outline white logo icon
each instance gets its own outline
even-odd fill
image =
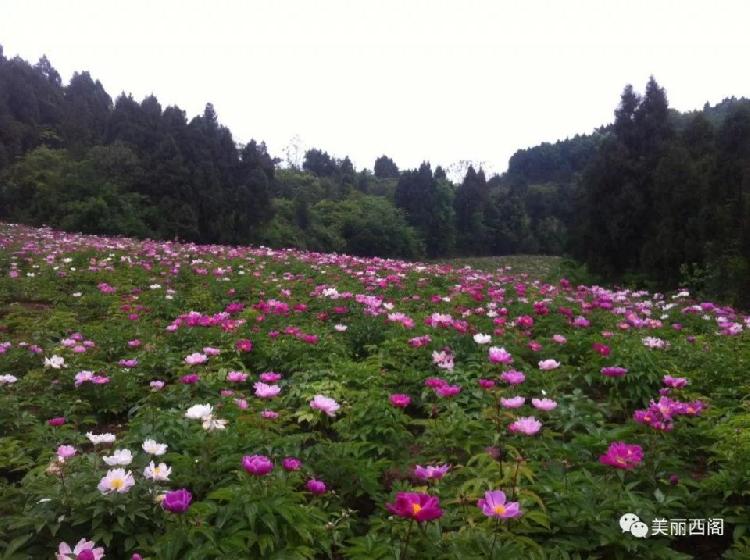
[[[638,521],[633,523],[630,529],[631,534],[638,538],[644,538],[648,536],[649,530],[648,526],[642,522]]]
[[[638,516],[632,513],[627,513],[622,515],[619,521],[620,526],[623,532],[629,532],[637,538],[644,538],[648,536],[649,530],[648,526],[645,523],[641,522]]]
[[[625,513],[620,519],[619,523],[621,528],[623,532],[629,532],[633,524],[640,521],[638,516],[632,513]]]

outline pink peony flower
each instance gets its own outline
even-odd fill
[[[557,402],[551,399],[544,398],[542,399],[532,399],[532,405],[539,410],[548,411],[552,410],[557,407]]]
[[[513,359],[510,353],[507,352],[504,348],[498,347],[490,347],[488,351],[489,359],[490,363],[496,363],[509,364],[513,363]]]
[[[521,407],[525,403],[525,398],[521,396],[516,396],[512,398],[500,398],[501,405],[505,408],[510,408],[512,409]]]
[[[631,470],[640,464],[643,458],[643,453],[642,448],[638,445],[633,445],[622,442],[614,442],[609,445],[607,452],[599,458],[600,463],[620,469]]]
[[[508,426],[510,431],[516,433],[521,433],[530,436],[538,433],[541,428],[542,424],[540,421],[533,417],[521,417]]]
[[[543,371],[547,371],[559,368],[561,364],[557,361],[553,359],[543,360],[538,362],[539,369]]]
[[[302,466],[302,462],[298,458],[292,457],[287,457],[282,460],[282,468],[287,471],[295,471],[299,470]]]
[[[522,372],[514,370],[511,370],[504,372],[500,375],[500,379],[505,382],[511,385],[517,385],[523,383],[525,380],[525,376]]]
[[[681,388],[685,387],[688,383],[687,378],[675,377],[670,376],[672,375],[665,375],[663,378],[663,384],[668,387],[673,388]]]
[[[333,417],[340,408],[340,406],[334,399],[318,394],[310,401],[310,407],[314,409],[320,410],[330,417]]]
[[[58,550],[56,554],[56,560],[100,560],[104,555],[104,547],[93,548],[97,545],[94,541],[88,541],[84,538],[81,538],[73,549],[65,542],[59,543]]]
[[[226,376],[227,381],[237,383],[244,382],[247,380],[248,374],[238,371],[229,371]]]
[[[266,409],[261,412],[261,416],[262,418],[271,420],[276,419],[279,417],[279,413],[276,412],[268,409]]]
[[[422,336],[416,337],[409,339],[408,343],[410,346],[415,348],[427,345],[431,342],[431,337],[428,335],[424,335]]]
[[[68,445],[60,445],[57,449],[56,453],[59,459],[62,463],[66,459],[75,456],[77,451],[74,446]]]
[[[235,404],[242,410],[246,410],[248,408],[248,404],[246,399],[241,398],[237,398],[235,399],[234,400]]]
[[[424,467],[420,465],[416,465],[414,469],[414,476],[422,480],[431,480],[433,479],[438,480],[443,478],[446,473],[450,470],[450,465],[444,464],[443,465],[429,466]]]
[[[65,424],[65,417],[55,417],[48,420],[47,423],[49,426],[58,427]]]
[[[439,368],[444,369],[451,371],[454,367],[454,358],[450,350],[445,349],[439,352],[435,351],[432,354],[433,363],[437,365]]]
[[[483,498],[478,500],[477,505],[485,516],[498,519],[516,518],[522,514],[519,502],[508,502],[505,494],[500,490],[486,492]]]
[[[262,382],[254,382],[255,395],[260,398],[266,399],[270,399],[276,397],[280,393],[281,389],[278,385],[269,385]]]
[[[196,352],[186,356],[184,360],[186,364],[191,365],[199,365],[207,362],[209,357],[204,354]]]

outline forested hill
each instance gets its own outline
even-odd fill
[[[688,284],[737,302],[750,280],[750,128],[750,100],[732,98],[683,115],[668,108],[665,92],[651,79],[642,98],[628,86],[615,113],[615,122],[589,134],[520,150],[511,157],[505,174],[487,178],[482,170],[469,167],[460,185],[449,181],[443,169],[424,162],[418,169],[402,170],[387,155],[376,159],[372,169],[355,169],[349,158],[337,159],[318,148],[307,151],[299,168],[282,166],[261,141],[238,144],[209,103],[201,115],[190,118],[178,106],[162,107],[154,95],[139,101],[124,93],[113,99],[88,72],[75,73],[67,85],[45,57],[33,65],[21,59],[4,57],[0,46],[0,220],[78,231],[220,243],[259,243],[356,254],[414,258],[521,253],[573,254],[599,274],[615,277],[629,276],[658,285]]]

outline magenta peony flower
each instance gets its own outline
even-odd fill
[[[422,335],[424,336],[415,337],[408,340],[408,343],[410,346],[415,348],[427,345],[431,342],[431,337],[428,335]]]
[[[414,475],[418,478],[424,480],[429,480],[433,479],[438,480],[443,478],[446,473],[450,470],[450,465],[444,464],[443,465],[429,466],[424,467],[420,465],[416,465],[414,469]]]
[[[248,338],[242,338],[234,343],[234,347],[241,352],[248,352],[252,351],[253,347],[253,341]]]
[[[488,379],[480,379],[479,378],[478,383],[482,389],[488,390],[492,389],[496,385],[495,381]]]
[[[508,426],[510,431],[516,433],[520,433],[531,436],[537,433],[541,429],[542,423],[534,417],[521,417]]]
[[[322,481],[314,479],[310,479],[306,484],[306,488],[313,494],[318,495],[324,494],[327,490],[326,484]]]
[[[600,463],[620,469],[631,470],[640,464],[643,458],[643,453],[642,448],[638,445],[633,445],[622,442],[614,442],[609,445],[607,452],[599,458]]]
[[[441,378],[435,377],[430,377],[425,380],[425,386],[430,388],[435,389],[442,386],[448,385],[448,382]]]
[[[174,513],[183,513],[187,511],[192,501],[192,494],[186,489],[182,488],[177,490],[166,493],[161,503],[162,508],[167,511]]]
[[[504,492],[496,490],[486,492],[483,498],[478,500],[477,505],[485,516],[500,519],[514,518],[522,515],[519,502],[507,502]]]
[[[64,424],[65,424],[65,417],[55,417],[48,420],[47,424],[54,427],[58,427]]]
[[[438,396],[445,398],[450,398],[460,393],[461,391],[461,387],[457,385],[443,385],[436,388],[435,391]]]
[[[318,394],[310,401],[310,407],[314,409],[320,410],[330,417],[333,417],[340,408],[340,406],[334,399]]]
[[[602,356],[606,357],[610,355],[611,351],[610,347],[604,344],[595,341],[592,345],[592,349],[596,352]]]
[[[411,398],[405,394],[392,394],[388,397],[390,402],[394,407],[403,408],[407,407],[411,402]]]
[[[607,366],[600,369],[602,375],[609,377],[623,377],[628,373],[628,369],[622,367],[616,366]]]
[[[265,383],[275,383],[281,380],[283,376],[281,374],[274,372],[265,372],[260,375],[260,380]]]
[[[188,374],[181,377],[180,380],[182,384],[195,384],[199,382],[200,378],[198,374]]]
[[[242,467],[250,474],[258,477],[267,475],[272,471],[274,466],[272,461],[267,456],[261,455],[254,455],[250,456],[244,456],[242,459]]]
[[[279,413],[276,412],[272,410],[266,409],[261,412],[261,416],[262,418],[271,420],[276,419],[279,417]]]
[[[303,463],[297,458],[293,457],[287,457],[282,460],[282,468],[287,471],[296,471],[300,469]]]
[[[443,513],[440,507],[439,498],[422,493],[406,492],[398,492],[394,502],[386,504],[386,508],[392,513],[400,517],[416,520],[418,522],[424,522],[439,518],[441,517]]]

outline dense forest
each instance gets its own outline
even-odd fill
[[[651,78],[642,96],[627,85],[615,112],[615,122],[589,134],[517,151],[511,158],[505,173],[487,178],[482,169],[468,168],[460,184],[450,181],[442,167],[425,162],[417,169],[401,169],[385,154],[374,162],[372,169],[356,169],[349,158],[337,159],[321,149],[308,149],[300,166],[281,166],[261,142],[237,143],[228,128],[220,124],[212,104],[190,120],[180,107],[162,107],[154,95],[139,101],[123,92],[114,100],[88,72],[75,73],[67,85],[45,56],[33,65],[19,58],[5,58],[0,46],[0,220],[50,226],[75,231],[215,243],[255,243],[358,254],[414,258],[523,253],[570,254],[603,277],[647,283],[654,287],[682,284],[735,303],[750,305],[750,100],[732,98],[687,114],[669,109],[665,91]]]

